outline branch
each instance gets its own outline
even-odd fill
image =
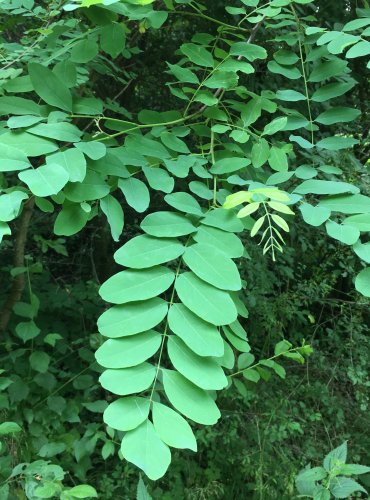
[[[14,252],[13,267],[24,267],[24,257],[28,231],[35,201],[33,196],[24,205],[22,213],[19,219],[16,241],[14,247]],[[14,305],[20,300],[25,286],[25,276],[23,272],[14,277],[8,297],[0,312],[0,333],[3,333],[6,329],[9,323]]]

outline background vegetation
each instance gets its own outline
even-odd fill
[[[284,339],[299,347],[303,341],[314,349],[303,365],[289,358],[282,362],[287,378],[268,373],[258,384],[245,380],[221,392],[217,398],[222,417],[214,427],[193,426],[199,451],[179,450],[173,452],[172,463],[165,477],[155,482],[143,479],[153,499],[288,499],[296,497],[295,478],[306,464],[319,465],[326,453],[348,439],[350,462],[370,464],[369,391],[369,300],[355,290],[353,279],[363,266],[351,247],[329,237],[324,229],[305,225],[299,215],[289,220],[290,231],[283,251],[273,263],[270,252],[265,255],[247,230],[240,235],[247,252],[237,263],[242,278],[248,284],[239,294],[250,314],[242,321],[256,360],[273,357],[276,344]],[[119,195],[118,200],[124,207],[124,229],[119,242],[114,242],[105,216],[92,217],[76,235],[53,234],[53,224],[60,208],[51,214],[45,206],[32,212],[23,255],[17,255],[17,239],[4,237],[0,247],[0,306],[3,305],[0,344],[0,421],[17,423],[22,431],[2,433],[0,459],[0,499],[48,498],[65,493],[64,499],[95,496],[87,486],[80,496],[67,489],[83,484],[93,486],[102,500],[136,498],[139,470],[117,455],[120,444],[117,434],[103,423],[102,412],[115,397],[100,386],[98,379],[102,371],[95,361],[94,352],[103,343],[95,322],[108,307],[98,294],[99,286],[120,269],[112,257],[116,250],[139,233],[142,216]],[[180,99],[170,91],[167,61],[175,65],[180,57],[174,51],[196,33],[217,34],[218,25],[211,20],[237,25],[243,15],[225,11],[225,1],[212,0],[193,5],[207,8],[204,15],[187,6],[190,2],[176,2],[177,13],[171,12],[172,1],[156,2],[156,8],[171,11],[164,24],[155,30],[148,20],[120,17],[126,28],[126,46],[114,57],[103,51],[93,58],[76,62],[80,95],[102,99],[107,115],[132,120],[142,108],[160,112],[184,106]],[[11,81],[23,75],[28,61],[46,63],[53,53],[53,64],[63,61],[63,45],[100,24],[98,7],[64,11],[62,2],[0,1],[1,29],[1,54],[4,63],[0,75],[4,95],[10,95]],[[341,169],[338,179],[358,186],[363,194],[369,194],[368,152],[369,142],[369,72],[363,58],[350,60],[351,74],[358,85],[337,100],[337,106],[349,106],[362,111],[358,120],[338,125],[342,133],[358,140],[353,150],[321,151],[321,162]],[[326,29],[340,31],[344,24],[358,16],[370,19],[368,2],[319,0],[313,5],[301,1],[296,7],[309,23]],[[268,72],[264,61],[260,61],[253,76],[245,77],[249,91],[259,94],[268,88],[289,88],[281,75]],[[161,191],[151,190],[150,211],[168,210]],[[263,46],[272,37],[268,24],[261,23],[255,42]],[[15,180],[0,168],[0,192],[8,193]],[[3,321],[16,279],[20,289],[8,321]],[[95,119],[75,121],[81,130],[93,134],[97,124]],[[292,159],[292,169],[309,160],[311,151],[305,149]],[[36,335],[19,326],[30,319],[37,323]],[[178,190],[185,190],[188,180],[176,179]],[[19,219],[10,223],[15,234],[21,230]],[[370,475],[362,475],[361,483],[370,489]],[[3,111],[3,133],[10,112]],[[258,2],[241,2],[250,9]],[[66,67],[59,69],[68,79]]]

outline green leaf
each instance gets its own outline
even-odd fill
[[[353,247],[354,250],[358,257],[363,260],[367,263],[370,263],[370,243],[362,244],[358,241]]]
[[[290,215],[294,215],[294,212],[286,205],[282,203],[278,202],[271,201],[267,203],[272,209],[281,213],[287,214]]]
[[[343,243],[348,245],[352,245],[356,243],[360,237],[360,233],[359,229],[353,226],[347,225],[338,224],[333,221],[328,221],[326,224],[326,230],[329,236]]]
[[[174,179],[169,175],[167,171],[158,167],[154,168],[150,167],[143,167],[143,171],[146,178],[151,188],[157,190],[167,193],[173,192],[174,184]]]
[[[66,447],[65,443],[59,442],[48,442],[41,447],[38,453],[38,455],[44,458],[46,458],[53,457],[65,451]]]
[[[125,144],[129,151],[131,151],[135,153],[140,152],[140,154],[145,156],[154,157],[163,160],[171,157],[170,153],[158,140],[154,140],[138,135],[133,135],[126,138]]]
[[[243,372],[243,377],[247,380],[254,383],[257,383],[260,379],[261,378],[259,373],[255,369],[249,368],[244,371]]]
[[[175,160],[164,160],[164,163],[168,171],[175,176],[180,178],[184,178],[188,176],[190,168],[194,165],[194,158],[190,156],[181,155]]]
[[[64,204],[55,221],[54,228],[54,233],[59,236],[71,236],[79,232],[83,228],[84,228],[87,222],[89,217],[89,213],[84,211],[79,204],[71,204],[67,203]]]
[[[370,467],[365,466],[358,464],[343,464],[340,468],[340,474],[349,475],[357,475],[366,474],[370,472]]]
[[[219,70],[214,72],[211,76],[204,81],[204,86],[208,88],[215,89],[221,88],[224,89],[230,89],[236,87],[238,83],[238,77],[235,72],[227,71],[221,71]]]
[[[51,481],[44,481],[39,487],[38,485],[34,491],[34,494],[39,498],[51,498],[56,495],[60,492],[60,486],[57,484]]]
[[[132,303],[122,305],[114,306],[102,314],[98,321],[98,327],[101,334],[108,337],[114,338],[134,335],[149,330],[157,325],[163,320],[167,313],[167,303],[163,300],[156,297],[144,302]]]
[[[168,323],[171,331],[181,338],[190,349],[200,356],[212,356],[219,357],[223,355],[224,350],[224,346],[222,338],[217,328],[209,323],[204,321],[190,311],[182,304],[173,304],[170,308],[168,315]]]
[[[124,225],[124,214],[121,205],[112,195],[108,195],[100,200],[100,207],[103,212],[106,216],[111,229],[112,238],[115,242],[119,241],[120,236],[122,233]]]
[[[63,338],[60,334],[56,333],[49,333],[51,334],[47,334],[44,339],[44,343],[46,343],[52,346],[53,347],[55,347],[55,345],[58,340],[62,340]]]
[[[370,19],[366,18],[362,19],[355,19],[351,21],[348,22],[343,26],[342,31],[347,32],[354,31],[362,28],[366,26],[370,25]]]
[[[277,99],[285,101],[294,102],[306,100],[306,96],[303,94],[294,90],[277,90],[276,95]]]
[[[172,150],[177,152],[186,154],[190,153],[189,149],[185,142],[172,133],[167,131],[161,134],[161,139],[164,145],[168,148]]]
[[[12,93],[16,93],[29,92],[33,90],[33,88],[29,75],[25,75],[27,76],[20,76],[6,81],[3,85],[3,87],[7,92]]]
[[[364,269],[357,275],[355,282],[355,286],[357,291],[366,297],[370,297],[370,269],[369,267]]]
[[[78,203],[88,201],[94,201],[106,197],[109,193],[110,189],[108,184],[104,180],[102,176],[98,173],[92,170],[88,169],[85,178],[83,182],[71,183],[66,186],[64,192],[68,200]]]
[[[224,327],[223,329],[226,336],[231,345],[241,352],[250,352],[251,349],[249,344],[247,340],[243,339],[236,335],[228,328]]]
[[[208,244],[198,243],[186,248],[183,257],[184,262],[199,278],[216,287],[225,290],[240,290],[241,286],[241,282],[238,270],[234,262],[217,249],[218,248]]]
[[[0,243],[1,243],[4,236],[11,235],[11,230],[8,224],[5,223],[0,221]]]
[[[53,69],[53,73],[69,88],[75,87],[77,80],[77,73],[76,66],[68,59],[64,59],[66,60],[61,61],[55,65]],[[75,105],[75,102],[72,104]]]
[[[192,71],[190,69],[184,68],[178,65],[173,65],[167,62],[168,67],[169,67],[171,72],[180,82],[187,83],[199,84],[199,80],[196,74]]]
[[[98,363],[105,368],[125,368],[141,364],[155,354],[161,345],[161,335],[157,332],[153,330],[136,335],[119,339],[109,339],[96,351],[95,356]]]
[[[61,166],[68,172],[69,176],[69,181],[74,182],[82,182],[86,175],[86,161],[84,156],[82,152],[75,148],[71,148],[64,151],[61,151],[54,154],[46,157],[46,163],[57,164]]]
[[[344,499],[349,497],[356,492],[360,492],[367,493],[367,491],[358,483],[352,479],[344,477],[338,476],[333,479],[330,488],[331,493],[333,494],[335,498]]]
[[[317,122],[326,125],[331,125],[337,123],[343,123],[352,121],[356,119],[361,115],[361,111],[353,108],[345,107],[336,107],[328,110],[320,114],[315,120]]]
[[[303,128],[307,128],[309,126],[309,122],[308,121],[304,116],[297,112],[294,113],[289,116],[288,117],[287,125],[284,127],[284,131],[288,131],[295,130]]]
[[[150,405],[150,401],[145,398],[129,396],[129,397],[121,398],[115,401],[108,406],[103,415],[104,421],[108,426],[120,431],[128,431],[136,428],[146,419],[149,413]]]
[[[263,216],[256,220],[251,230],[251,237],[254,237],[262,227],[265,220],[266,216]]]
[[[240,218],[248,216],[252,214],[258,210],[260,206],[260,204],[259,202],[255,202],[247,205],[240,210],[239,211],[237,215]]]
[[[212,54],[208,50],[202,46],[191,43],[186,43],[181,45],[180,49],[183,54],[187,56],[190,61],[199,66],[206,67],[213,67],[214,63]]]
[[[221,208],[217,208],[207,213],[202,221],[202,224],[220,229],[227,232],[241,232],[244,228],[242,223],[235,215],[231,210]]]
[[[96,491],[92,486],[84,484],[82,484],[74,487],[68,490],[68,494],[76,498],[97,498],[98,496],[97,492]]]
[[[315,146],[312,143],[300,136],[292,135],[290,135],[289,138],[290,141],[295,142],[301,147],[305,149],[311,149]],[[314,169],[311,169],[311,171],[314,171]],[[295,173],[297,176],[297,171]],[[316,170],[315,173],[317,176]]]
[[[197,387],[176,371],[163,370],[163,383],[166,396],[172,405],[185,416],[198,423],[206,425],[214,425],[220,417],[220,413],[212,397],[205,391]]]
[[[176,281],[175,286],[176,291],[181,301],[193,312],[198,316],[206,321],[218,326],[228,324],[234,321],[237,317],[237,311],[233,301],[228,293],[220,290],[202,281],[189,271],[180,275]]]
[[[254,143],[251,153],[251,158],[252,164],[254,168],[259,168],[266,163],[270,155],[270,148],[268,143],[265,139],[261,138],[258,142]]]
[[[171,453],[168,447],[160,438],[156,432],[152,423],[148,420],[134,430],[127,432],[122,440],[121,451],[123,457],[130,462],[134,464],[144,471],[147,476],[152,480],[156,480],[162,477],[166,472],[171,461]]]
[[[14,132],[10,131],[0,135],[0,149],[2,149],[5,145],[19,150],[29,157],[35,157],[44,155],[55,151],[58,149],[58,145],[54,142],[40,137],[37,137],[27,132]]]
[[[246,42],[237,42],[232,44],[230,51],[230,55],[241,56],[246,58],[252,62],[258,59],[266,59],[267,55],[267,51],[262,47],[258,45]]]
[[[140,226],[147,234],[157,237],[175,237],[187,235],[196,231],[196,227],[191,222],[191,221],[184,216],[174,212],[158,211],[145,217]]]
[[[40,123],[26,130],[30,133],[35,135],[57,140],[63,142],[79,142],[82,132],[75,126],[69,123],[61,122],[59,123]]]
[[[335,59],[321,63],[317,64],[314,68],[309,77],[308,82],[321,82],[325,80],[338,75],[342,75],[345,71],[347,67],[348,63],[345,61],[338,59],[340,58],[335,58]]]
[[[103,300],[116,304],[121,304],[136,301],[146,300],[157,296],[161,294],[169,288],[173,282],[175,277],[175,273],[166,267],[161,266],[157,266],[149,269],[139,270],[135,269],[131,269],[120,272],[107,280],[100,288],[99,293]]]
[[[303,218],[306,223],[311,225],[317,227],[324,223],[330,217],[331,213],[330,209],[323,206],[317,206],[315,207],[309,204],[304,204],[300,205],[299,209],[300,209]]]
[[[287,154],[280,148],[276,146],[272,146],[270,150],[270,154],[268,160],[270,167],[274,170],[279,172],[288,170],[288,161]]]
[[[244,127],[247,127],[256,122],[261,115],[262,111],[262,98],[252,98],[247,104],[242,107],[241,118],[242,118]]]
[[[40,64],[34,63],[29,63],[28,70],[34,90],[46,103],[69,112],[72,112],[72,96],[67,86],[50,70]]]
[[[312,468],[307,468],[300,472],[296,479],[296,485],[299,493],[303,495],[308,495],[312,497],[316,488],[316,483],[327,477],[327,473],[323,467],[316,467]],[[326,500],[325,497],[320,500]],[[329,494],[329,500],[330,500],[330,492]]]
[[[362,39],[358,36],[347,34],[342,33],[338,38],[336,38],[329,43],[327,47],[329,52],[332,54],[340,54],[347,48]]]
[[[370,54],[370,42],[366,40],[362,40],[348,50],[346,54],[346,58],[354,58],[366,56]]]
[[[348,224],[358,228],[361,232],[366,232],[370,231],[370,214],[359,214],[361,215],[356,215],[348,217],[343,221],[343,224]]]
[[[343,444],[328,453],[324,459],[323,465],[326,471],[328,471],[328,472],[337,466],[337,465],[345,463],[347,459],[347,442],[346,440]]]
[[[230,72],[237,72],[241,71],[243,73],[247,74],[251,74],[255,72],[254,68],[251,64],[244,61],[240,61],[239,58],[237,60],[229,58],[220,64],[218,67],[220,70]]]
[[[164,199],[169,205],[182,212],[183,212],[198,216],[202,216],[203,214],[201,207],[195,198],[189,194],[185,192],[179,192],[166,195]]]
[[[0,96],[0,115],[32,115],[41,116],[42,112],[42,107],[31,100],[19,97],[7,96]]]
[[[299,56],[290,50],[281,49],[276,52],[275,52],[273,56],[276,61],[280,64],[287,65],[292,65],[299,61]]]
[[[175,369],[179,371],[184,376],[194,384],[199,387],[206,390],[220,390],[224,388],[228,385],[227,379],[222,369],[216,361],[211,358],[199,356],[189,349],[183,341],[176,336],[169,336],[167,344],[167,348],[169,357]]]
[[[150,195],[147,187],[141,180],[131,177],[127,179],[119,179],[118,185],[125,197],[128,204],[136,211],[140,213],[146,211],[149,205],[150,201]]]
[[[301,78],[302,75],[300,71],[297,67],[291,66],[282,66],[275,61],[269,61],[268,66],[268,70],[272,73],[281,75],[293,80]]]
[[[231,258],[238,258],[242,256],[244,252],[244,248],[242,243],[240,239],[235,235],[213,227],[207,226],[200,226],[197,232],[193,237],[195,241],[215,247],[221,252],[225,255]]]
[[[50,356],[44,352],[40,351],[34,351],[30,356],[29,360],[31,368],[40,373],[46,373],[48,369],[50,361]]]
[[[349,83],[341,82],[337,83],[333,83],[323,86],[322,86],[315,91],[311,99],[316,102],[324,102],[330,99],[340,96],[344,94],[353,88],[356,82],[347,82]]]
[[[213,174],[222,174],[234,172],[244,168],[249,165],[250,165],[251,161],[247,158],[238,158],[224,158],[219,160],[214,163],[210,169]]]
[[[114,254],[115,261],[119,264],[138,269],[147,268],[176,259],[183,254],[185,247],[177,239],[160,239],[145,235],[141,235],[133,238],[118,250]]]
[[[320,148],[334,151],[344,149],[350,148],[354,145],[359,143],[359,141],[353,138],[345,137],[333,136],[335,137],[329,137],[321,140],[315,145]]]
[[[35,338],[39,335],[41,331],[34,322],[35,321],[31,321],[27,322],[23,322],[19,323],[18,324],[15,329],[17,336],[25,342],[29,340],[31,340]]]
[[[32,169],[20,172],[18,176],[22,182],[26,183],[33,194],[37,196],[42,197],[53,195],[59,193],[68,182],[69,176],[64,168],[57,164],[47,164],[36,169]]]
[[[230,138],[231,138],[236,142],[243,144],[245,144],[250,138],[250,134],[247,132],[243,130],[233,130],[230,134]]]
[[[24,116],[13,116],[9,118],[7,122],[7,126],[14,129],[19,128],[26,128],[38,123],[44,119],[41,117],[34,116],[30,115],[26,115]]]
[[[101,449],[101,454],[104,460],[105,460],[111,456],[115,455],[114,454],[114,443],[111,441],[106,441],[103,446],[102,451]]]
[[[286,126],[287,122],[287,117],[278,117],[280,118],[276,118],[264,127],[264,129],[262,133],[262,135],[273,135],[282,130]]]
[[[337,212],[341,212],[347,214],[370,213],[370,197],[365,196],[360,194],[353,194],[355,195],[343,196],[331,197],[320,201],[319,206],[328,208],[332,211]]]
[[[149,388],[153,382],[156,372],[156,368],[152,365],[148,363],[143,363],[136,366],[119,369],[111,369],[105,370],[99,379],[101,386],[112,393],[122,396],[132,394],[139,393]]]
[[[140,476],[137,488],[137,495],[136,500],[152,500],[152,498],[148,492],[148,491],[141,477],[142,476]]]
[[[78,63],[85,63],[89,62],[97,56],[98,52],[98,47],[97,43],[93,40],[89,39],[85,39],[78,42],[74,44],[71,53],[71,61]],[[109,26],[111,27],[111,23]]]
[[[209,189],[207,185],[201,182],[197,181],[191,181],[189,184],[189,189],[195,194],[199,197],[203,199],[210,200],[213,198],[213,191]]]
[[[87,142],[80,142],[76,144],[75,143],[75,147],[79,149],[81,151],[92,160],[98,160],[106,155],[107,149],[105,145],[103,143],[95,141],[91,141]]]
[[[161,440],[169,446],[181,449],[189,449],[197,452],[197,445],[195,437],[190,426],[183,417],[169,407],[157,402],[153,402],[152,416],[154,428]]]
[[[7,172],[27,169],[31,166],[24,152],[12,146],[4,144],[0,144],[0,172]]]
[[[351,193],[355,194],[359,193],[359,188],[350,184],[344,182],[336,181],[332,181],[316,180],[310,179],[312,180],[307,180],[302,183],[296,188],[295,188],[294,192],[300,194],[318,194],[320,195],[329,194],[333,195],[345,193]]]
[[[99,115],[103,113],[103,104],[100,99],[85,97],[87,98],[74,98],[73,103],[73,112],[77,114]]]
[[[0,220],[3,222],[8,222],[14,220],[18,216],[23,201],[28,198],[27,194],[21,191],[14,191],[8,194],[0,195]]]
[[[22,431],[21,427],[16,423],[14,422],[2,422],[0,425],[0,436],[8,435],[10,434],[14,434]]]
[[[124,26],[121,23],[113,22],[101,28],[100,44],[103,51],[109,54],[112,58],[116,58],[123,50],[125,48],[126,34]]]

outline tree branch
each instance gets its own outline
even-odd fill
[[[24,205],[23,210],[19,219],[16,239],[14,247],[13,267],[24,267],[24,259],[25,249],[30,222],[35,202],[34,197],[31,197]],[[25,276],[23,272],[14,277],[10,291],[5,303],[0,312],[0,333],[3,333],[6,329],[9,323],[14,305],[20,300],[25,286]]]

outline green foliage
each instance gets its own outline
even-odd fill
[[[370,202],[367,180],[358,165],[367,161],[366,84],[368,80],[365,57],[369,55],[369,9],[349,6],[331,29],[322,19],[323,2],[306,0],[243,0],[236,5],[178,0],[161,3],[150,0],[75,0],[68,2],[1,1],[2,39],[0,162],[0,239],[6,277],[0,323],[0,334],[4,336],[4,378],[0,403],[6,419],[0,427],[7,440],[0,457],[4,497],[23,489],[27,498],[86,498],[98,495],[90,484],[63,486],[67,469],[82,483],[98,462],[95,449],[102,443],[99,460],[112,461],[115,454],[140,468],[151,480],[159,480],[187,449],[195,452],[208,434],[197,425],[220,425],[224,397],[233,404],[251,404],[263,383],[283,379],[312,354],[312,341],[303,341],[314,308],[316,291],[322,299],[366,304],[370,293],[369,260]],[[322,468],[309,469],[310,495],[328,499],[328,488],[337,499],[365,489],[345,475],[356,474],[349,466],[340,475],[332,473],[332,454]],[[253,477],[255,494],[267,499],[273,488],[265,485],[262,462],[254,476],[250,471],[253,462],[247,456],[243,465]],[[293,249],[308,269],[320,264],[324,269],[310,288],[306,277],[293,268]],[[219,477],[210,475],[210,490],[197,496],[220,498]],[[27,447],[18,442],[19,464],[13,462],[12,443],[25,428]],[[347,280],[342,300],[334,295],[338,275]],[[366,385],[362,373],[348,372],[353,385]],[[149,498],[143,479],[139,479],[137,498]],[[302,430],[297,417],[294,426],[287,424],[282,434]],[[281,310],[264,309],[271,294]],[[60,462],[61,466],[34,460],[35,456]],[[264,460],[257,417],[259,454]],[[274,276],[277,268],[283,277],[280,284]],[[133,495],[132,482],[123,495]],[[157,81],[147,84],[146,72]],[[32,258],[26,252],[31,238]],[[265,328],[252,321],[254,314]],[[344,256],[332,267],[338,253]],[[286,480],[292,492],[292,475]],[[170,41],[166,26],[174,33]],[[77,394],[69,394],[70,383]]]
[[[362,492],[367,493],[365,489],[358,483],[347,476],[365,474],[370,472],[370,468],[362,465],[354,464],[346,464],[347,456],[347,441],[340,446],[329,453],[325,458],[323,463],[323,467],[306,468],[299,474],[296,480],[296,485],[299,493],[304,497],[329,499],[333,497],[336,498],[347,498],[357,492]]]

